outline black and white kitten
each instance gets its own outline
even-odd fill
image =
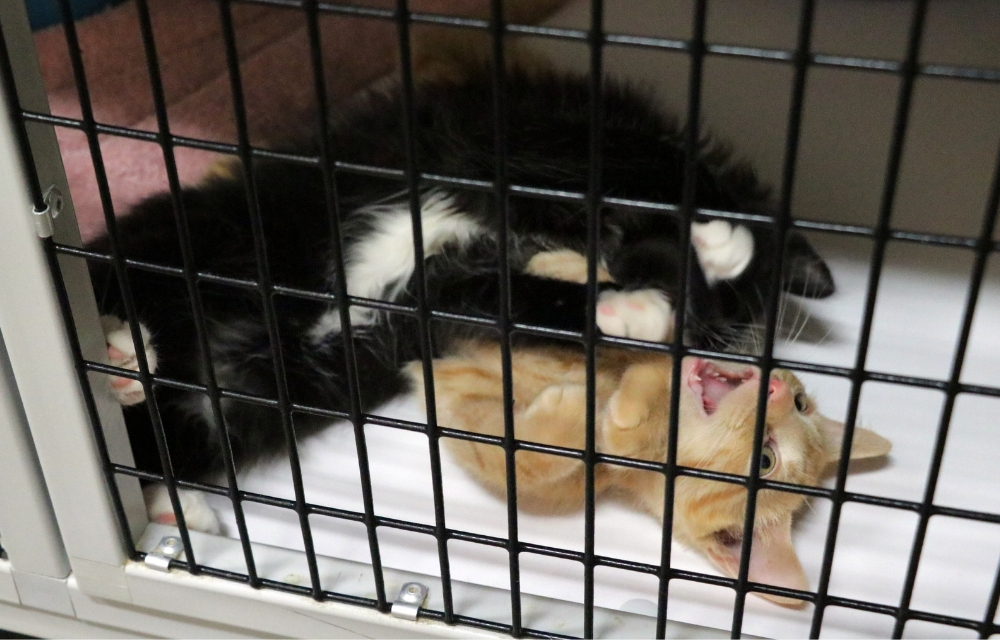
[[[698,260],[686,284],[677,276],[687,248],[678,246],[679,221],[671,215],[608,207],[601,211],[599,254],[617,285],[601,285],[597,323],[603,333],[659,342],[672,329],[672,303],[683,289],[688,297],[687,343],[723,349],[738,336],[730,330],[760,318],[778,248],[771,229],[695,222],[690,233]],[[274,353],[279,345],[292,403],[342,411],[349,410],[347,367],[338,308],[282,294],[273,296],[281,345],[270,344],[259,292],[201,281],[200,289],[208,321],[211,359],[220,387],[275,400]],[[420,194],[427,296],[431,309],[496,318],[499,309],[498,248],[499,208],[492,192],[425,186]],[[511,184],[585,193],[588,181],[589,84],[586,78],[557,74],[511,72],[508,76],[508,176]],[[336,175],[346,259],[346,281],[349,295],[415,306],[414,255],[408,194],[400,181],[343,172]],[[259,160],[253,168],[271,275],[276,285],[329,293],[335,292],[330,229],[321,172],[313,166]],[[640,93],[609,81],[602,92],[604,119],[601,185],[605,196],[669,203],[681,201],[684,154],[681,128]],[[563,248],[584,251],[588,221],[583,200],[532,198],[521,189],[509,198],[511,305],[514,322],[580,331],[584,330],[586,287],[527,274],[522,268],[538,252]],[[418,85],[414,102],[417,160],[420,172],[491,181],[495,171],[492,81],[486,72],[458,82],[430,82]],[[235,167],[229,176],[216,176],[182,194],[198,271],[256,281],[257,271],[243,171]],[[188,293],[182,278],[137,268],[128,269],[150,368],[160,377],[205,384],[206,363],[198,348]],[[398,365],[421,356],[415,317],[353,305],[350,314],[362,406],[367,411],[405,390]],[[341,109],[329,134],[335,157],[342,162],[403,169],[406,161],[401,95],[392,90],[373,92]],[[222,468],[222,450],[207,396],[158,384],[156,392],[174,473],[182,479],[200,479]],[[750,168],[706,143],[699,153],[696,202],[702,208],[758,213],[770,212],[767,195]],[[182,265],[174,212],[168,193],[140,203],[119,225],[125,258],[172,266]],[[228,397],[221,402],[237,464],[242,465],[286,449],[280,416],[274,407]],[[90,265],[104,319],[111,364],[138,369],[117,281],[107,264]],[[112,391],[124,406],[137,467],[154,472],[162,471],[140,383],[124,378],[111,378]],[[834,291],[829,270],[800,235],[789,236],[782,285],[788,292],[820,298]],[[435,352],[444,354],[453,339],[495,330],[435,321],[431,329]],[[295,411],[293,417],[297,438],[326,427],[330,420]],[[173,518],[163,493],[150,497],[154,518]],[[318,155],[318,142],[294,147],[296,153]],[[188,526],[212,531],[212,523],[195,517]],[[92,242],[90,249],[110,251],[107,237]]]

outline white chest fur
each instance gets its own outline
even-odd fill
[[[369,218],[370,231],[348,248],[346,262],[348,295],[388,301],[396,299],[405,288],[414,270],[415,258],[411,211],[408,201],[367,207],[351,215]],[[438,254],[448,245],[465,246],[478,236],[487,232],[475,219],[457,208],[453,197],[445,192],[433,191],[422,196],[420,209],[424,257],[428,258]],[[339,332],[341,328],[339,310],[333,309],[324,314],[310,332],[310,337],[318,341],[330,334]],[[373,324],[377,319],[377,311],[368,308],[355,306],[350,309],[351,325],[361,327]]]

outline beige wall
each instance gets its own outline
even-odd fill
[[[1000,84],[923,77],[917,81],[893,219],[895,228],[965,235],[977,233],[1000,140]],[[801,218],[863,224],[874,222],[879,206],[899,82],[893,74],[815,67],[809,73],[792,215]],[[702,124],[753,161],[767,181],[776,185],[781,175],[792,68],[786,64],[709,55],[704,68]],[[821,0],[817,1],[813,51],[899,60],[904,57],[912,3],[901,0]],[[921,58],[923,62],[1000,68],[1000,3],[993,0],[931,0]],[[707,34],[708,42],[794,49],[800,3],[789,0],[714,0],[709,5]],[[663,103],[680,114],[685,110],[688,63],[686,54],[613,46],[606,51],[606,68],[612,75],[648,84]],[[690,37],[691,0],[606,0],[605,28],[610,32],[682,38]],[[587,69],[587,49],[580,44],[537,39],[533,44],[569,68]],[[589,2],[576,0],[549,21],[553,25],[587,28]]]

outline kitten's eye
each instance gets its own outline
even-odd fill
[[[807,396],[804,392],[800,392],[795,395],[794,399],[795,407],[799,412],[804,413],[809,409],[809,401]]]
[[[774,471],[777,465],[778,460],[777,453],[771,445],[764,444],[761,451],[760,468],[759,473],[760,477],[766,477]]]

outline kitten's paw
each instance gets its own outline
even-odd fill
[[[598,435],[601,448],[604,452],[625,457],[632,457],[638,455],[645,457],[643,450],[646,447],[650,421],[648,404],[640,402],[633,394],[623,393],[620,388],[610,399],[600,424]],[[638,428],[644,424],[648,425],[646,429]]]
[[[607,406],[607,414],[605,424],[615,429],[626,430],[635,429],[648,415],[648,408],[631,395],[622,393],[620,389],[612,395]]]
[[[586,387],[578,384],[556,384],[545,388],[531,403],[526,412],[526,416],[542,412],[555,415],[563,415],[573,411],[585,410],[586,394]]]
[[[734,226],[724,220],[714,220],[707,223],[692,223],[691,238],[702,269],[709,284],[738,277],[749,265],[754,253],[754,240],[750,231],[744,226]]]
[[[586,386],[581,384],[556,384],[545,388],[531,402],[523,415],[516,419],[515,432],[518,439],[549,445],[583,449],[586,443],[583,426],[586,420]],[[528,476],[535,478],[549,477],[560,477],[571,472],[579,462],[548,455],[530,454],[528,458],[534,460],[527,470],[519,466],[518,473],[526,472]]]
[[[665,429],[669,421],[667,404],[664,399],[669,397],[671,370],[669,360],[657,359],[629,367],[622,377],[618,388],[608,401],[598,432],[599,442],[607,453],[650,460],[665,460],[666,451]]]
[[[663,292],[655,289],[644,289],[633,291],[606,291],[601,293],[598,301],[596,322],[599,328],[606,335],[658,342],[665,342],[672,338],[674,323],[673,307]]]
[[[193,530],[217,535],[222,533],[222,526],[215,512],[207,503],[202,493],[198,491],[178,489],[178,495],[187,528]],[[166,485],[161,483],[146,486],[143,490],[149,520],[161,524],[176,525],[177,521],[170,500]]]
[[[583,284],[587,283],[588,269],[587,257],[571,249],[562,249],[560,250],[544,251],[536,254],[530,259],[525,268],[525,272],[550,278]],[[597,282],[609,282],[613,281],[604,264],[599,264],[597,268]]]
[[[105,334],[108,352],[109,364],[117,367],[138,371],[137,354],[133,343],[129,324],[118,317],[107,315],[101,317],[102,326]],[[120,404],[126,406],[142,403],[145,399],[145,395],[141,382],[124,377],[112,376],[110,380],[111,391]],[[157,365],[157,356],[150,342],[151,335],[148,329],[140,323],[139,327],[150,373],[155,373]]]

